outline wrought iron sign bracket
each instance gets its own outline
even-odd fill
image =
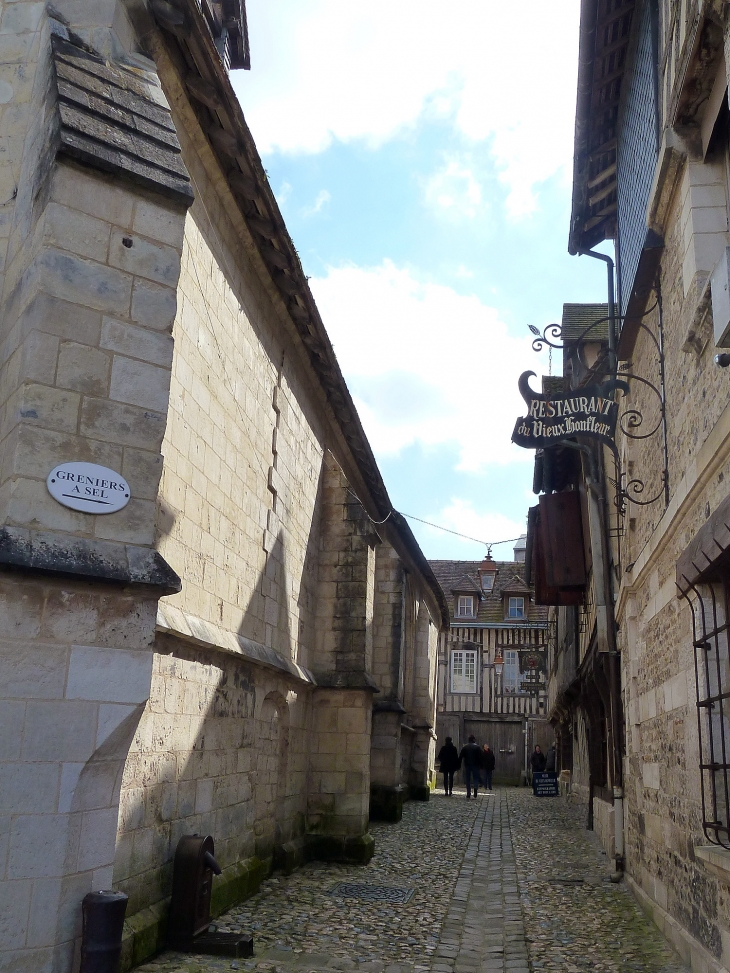
[[[563,337],[562,326],[556,323],[548,324],[541,333],[533,324],[528,326],[535,337],[532,343],[533,351],[540,352],[546,346],[557,351],[575,347],[580,361],[586,369],[597,375],[605,375],[607,379],[615,379],[618,372],[630,384],[635,381],[645,386],[656,395],[658,402],[658,419],[651,429],[643,431],[644,415],[638,408],[628,408],[618,417],[618,426],[627,438],[637,440],[650,439],[660,431],[662,435],[663,465],[660,476],[660,486],[655,495],[645,499],[646,482],[640,477],[627,478],[627,474],[621,471],[619,457],[614,443],[613,448],[616,465],[616,506],[619,514],[624,515],[628,502],[641,506],[648,506],[662,499],[666,508],[669,503],[669,479],[666,411],[664,337],[661,292],[657,286],[655,303],[642,315],[637,327],[648,335],[655,349],[658,374],[656,383],[631,371],[631,361],[619,366],[615,353],[609,352],[591,368],[582,354],[582,343],[593,329],[609,320],[606,316],[598,319],[585,328],[577,338],[567,340]],[[658,309],[658,325],[656,335],[642,319]]]

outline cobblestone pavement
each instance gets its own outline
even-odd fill
[[[649,973],[688,973],[624,887],[607,882],[609,867],[593,833],[586,832],[580,812],[559,799],[535,799],[527,789],[503,789],[467,802],[463,789],[449,799],[438,793],[427,803],[410,802],[399,825],[372,824],[377,852],[368,867],[351,867],[311,863],[288,877],[276,876],[264,882],[258,894],[216,921],[217,929],[253,933],[256,953],[252,960],[234,960],[167,952],[140,968],[145,973],[213,973],[233,969],[278,973],[318,973],[325,970],[388,973],[523,973],[530,971],[645,971]],[[368,901],[331,893],[340,882],[413,890],[408,902]]]

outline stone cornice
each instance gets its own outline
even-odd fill
[[[204,649],[213,650],[240,657],[245,661],[277,671],[298,681],[312,685],[318,684],[309,670],[286,658],[274,650],[259,643],[224,629],[175,606],[161,602],[158,607],[156,629],[159,634],[170,635]]]

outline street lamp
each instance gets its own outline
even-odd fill
[[[495,673],[498,678],[502,676],[504,663],[504,660],[500,649],[497,649],[497,654],[495,655],[494,664]]]

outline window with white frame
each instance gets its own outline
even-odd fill
[[[525,598],[520,596],[515,597],[511,596],[508,598],[507,613],[506,617],[509,619],[525,619]]]
[[[518,652],[515,650],[504,650],[504,657],[503,682],[503,693],[517,693],[519,688],[519,665]]]
[[[451,693],[477,693],[477,654],[476,650],[457,649],[451,652]]]
[[[473,597],[471,596],[459,595],[457,602],[457,617],[473,617]]]

